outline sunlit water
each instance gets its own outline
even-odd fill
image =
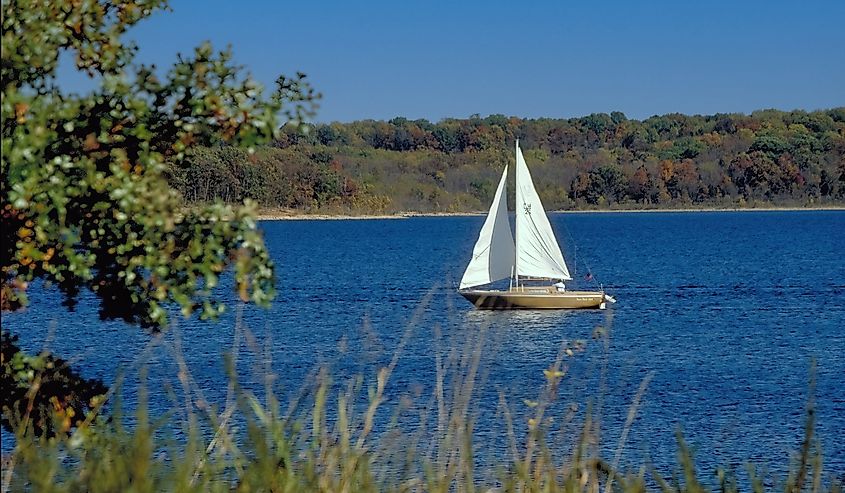
[[[578,280],[589,270],[619,302],[606,311],[488,312],[475,310],[454,291],[484,218],[480,217],[416,218],[399,220],[263,222],[262,226],[277,266],[279,297],[271,310],[243,309],[243,322],[256,336],[256,346],[270,356],[278,393],[291,396],[318,365],[326,365],[337,383],[359,373],[372,378],[377,368],[388,364],[405,333],[409,334],[389,386],[390,403],[409,395],[420,407],[430,403],[438,353],[446,360],[451,348],[480,347],[481,357],[472,413],[479,453],[500,461],[508,453],[499,393],[513,412],[519,442],[531,409],[523,401],[536,399],[545,381],[543,370],[553,363],[562,347],[584,339],[587,349],[566,360],[569,367],[552,410],[553,446],[570,444],[589,404],[601,422],[603,448],[612,456],[636,390],[645,376],[653,374],[625,446],[623,463],[635,467],[649,459],[666,473],[676,464],[676,432],[681,429],[705,475],[718,464],[740,468],[749,461],[782,471],[802,439],[811,362],[816,361],[817,432],[824,450],[826,471],[843,474],[845,467],[845,212],[715,212],[711,213],[559,214],[550,217]],[[39,285],[31,292],[32,306],[27,312],[4,316],[3,325],[20,333],[23,347],[35,351],[46,345],[58,354],[78,360],[87,375],[113,382],[120,368],[127,368],[126,400],[131,405],[133,364],[151,338],[140,330],[114,322],[101,323],[90,297],[83,297],[76,313],[68,313]],[[217,324],[180,320],[176,329],[194,380],[209,402],[223,402],[226,386],[221,355],[233,347],[235,309]],[[151,405],[159,412],[174,406],[163,391],[180,388],[172,356],[163,346],[154,347],[145,358],[154,387]],[[260,388],[263,362],[243,342],[239,372],[249,387]],[[608,347],[592,338],[597,325],[609,329]]]

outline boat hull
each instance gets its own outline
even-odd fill
[[[520,288],[507,291],[479,290],[462,290],[458,292],[479,309],[507,310],[512,309],[600,309],[605,307],[606,298],[604,292],[580,291],[574,291],[558,292],[552,289],[525,289]]]

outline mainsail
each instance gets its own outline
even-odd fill
[[[506,166],[495,194],[493,203],[481,230],[473,251],[472,258],[461,280],[460,289],[486,284],[511,276],[514,262],[514,243],[508,219],[506,192],[505,194],[507,170]]]
[[[535,188],[517,140],[516,149],[516,202],[515,206],[516,226],[516,272],[518,276],[559,279],[567,280],[571,279],[569,272],[541,202]]]

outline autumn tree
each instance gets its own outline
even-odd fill
[[[628,181],[628,195],[637,202],[647,203],[652,185],[651,180],[645,167],[640,165]]]
[[[731,163],[729,170],[731,177],[738,187],[741,193],[750,198],[765,198],[781,192],[784,188],[780,170],[768,154],[760,150],[749,153],[743,153],[737,156]]]

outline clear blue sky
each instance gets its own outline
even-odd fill
[[[845,0],[801,1],[541,1],[530,2],[478,1],[377,1],[369,2],[287,1],[171,1],[172,12],[161,12],[140,24],[128,35],[141,46],[140,61],[165,66],[206,39],[221,48],[231,43],[237,61],[268,86],[279,73],[305,72],[324,95],[316,121],[348,121],[364,119],[465,117],[498,113],[523,117],[574,117],[596,112],[622,111],[634,119],[672,112],[688,113],[747,112],[764,108],[811,110],[845,105]],[[66,78],[71,87],[79,84],[74,77]]]

